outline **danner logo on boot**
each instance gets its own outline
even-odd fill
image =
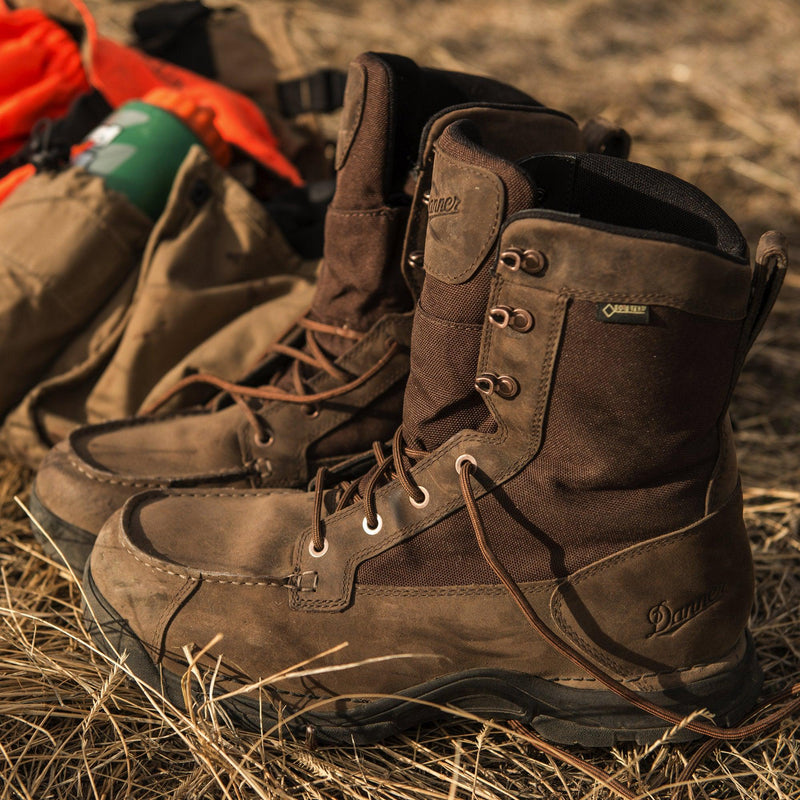
[[[726,587],[723,583],[713,587],[706,593],[698,597],[690,603],[675,609],[671,607],[667,601],[662,602],[652,608],[649,612],[649,621],[653,626],[653,630],[647,638],[667,635],[672,633],[713,605],[720,599]]]
[[[428,204],[428,214],[429,218],[449,214],[455,214],[459,212],[461,204],[461,199],[455,195],[438,197],[430,197]]]
[[[624,324],[648,324],[650,320],[650,307],[647,305],[629,304],[605,302],[596,304],[596,318],[602,322]]]

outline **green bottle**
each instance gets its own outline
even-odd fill
[[[213,127],[213,112],[203,107],[198,107],[170,90],[159,89],[148,94],[144,100],[130,101],[121,106],[87,137],[90,146],[73,158],[72,163],[102,177],[107,186],[121,193],[152,219],[156,220],[164,209],[175,175],[192,145],[201,145],[212,151],[223,164],[229,152]],[[168,111],[163,105],[171,106]]]

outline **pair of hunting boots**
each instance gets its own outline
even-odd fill
[[[753,571],[727,407],[744,358],[772,305],[787,264],[781,236],[766,233],[751,268],[746,242],[734,222],[701,191],[675,177],[625,160],[626,134],[597,125],[585,129],[508,86],[483,78],[426,69],[398,56],[364,54],[350,68],[336,158],[337,190],[326,221],[325,257],[313,306],[240,385],[193,375],[221,389],[213,404],[188,414],[145,417],[79,429],[47,456],[32,488],[32,511],[75,570],[83,569],[88,616],[97,643],[110,654],[127,652],[127,666],[180,705],[187,653],[212,675],[220,702],[237,722],[261,730],[282,723],[329,741],[370,741],[455,710],[527,723],[548,740],[589,745],[652,741],[695,708],[707,708],[721,726],[741,720],[759,695],[761,677],[747,625],[753,594]]]

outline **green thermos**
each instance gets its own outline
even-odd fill
[[[123,194],[154,221],[164,209],[175,175],[192,145],[202,145],[224,166],[230,159],[230,150],[213,125],[214,111],[197,105],[176,91],[162,88],[149,92],[144,99],[125,103],[88,135],[83,150],[72,158],[72,163],[102,177],[107,186]]]

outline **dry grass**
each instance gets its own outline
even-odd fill
[[[293,36],[311,63],[341,64],[362,49],[393,49],[433,65],[480,71],[513,81],[549,103],[583,118],[601,112],[621,120],[636,138],[634,157],[697,183],[725,206],[752,239],[769,226],[783,229],[795,246],[800,244],[800,141],[796,122],[800,99],[800,8],[791,0],[764,2],[595,0],[393,3],[383,0],[248,2],[264,25],[278,9],[290,18]],[[0,573],[0,799],[147,798],[363,798],[367,800],[589,798],[612,796],[590,777],[537,751],[516,730],[464,721],[417,731],[372,747],[312,749],[284,734],[269,738],[234,731],[212,717],[190,717],[149,698],[126,681],[124,666],[111,666],[93,650],[81,621],[79,586],[69,573],[43,556],[12,496],[24,493],[31,475],[9,463],[0,464]],[[769,691],[800,679],[800,278],[793,274],[745,369],[733,406],[758,581],[753,628]],[[800,798],[800,720],[791,720],[768,737],[721,747],[697,772],[692,787],[693,798]],[[665,797],[696,744],[578,753],[641,797]],[[105,31],[121,35],[135,2],[91,2]]]

